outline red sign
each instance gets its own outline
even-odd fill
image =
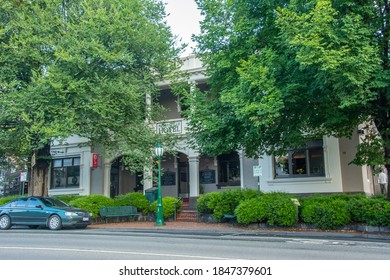
[[[94,153],[92,155],[92,168],[98,168],[98,154]]]

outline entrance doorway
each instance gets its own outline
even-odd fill
[[[127,169],[123,161],[123,156],[122,156],[112,161],[110,175],[110,197],[113,198],[119,195],[122,195],[130,192],[134,192],[143,191],[143,173],[139,172],[133,173]]]
[[[177,160],[178,164],[178,196],[184,198],[188,198],[189,196],[189,169],[188,156],[182,153],[179,153],[178,156]]]

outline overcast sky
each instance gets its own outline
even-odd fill
[[[191,42],[191,35],[200,33],[199,22],[201,19],[200,11],[197,8],[197,6],[194,0],[163,0],[166,4],[166,11],[168,15],[167,20],[168,24],[171,26],[173,34],[177,35],[181,38],[183,43],[189,44],[189,46],[186,50],[184,54],[188,54],[192,53],[190,48],[195,46],[195,44]]]

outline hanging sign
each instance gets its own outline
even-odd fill
[[[98,154],[94,153],[92,155],[92,168],[98,168]]]

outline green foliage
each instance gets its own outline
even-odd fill
[[[211,198],[211,197],[215,195],[216,194],[212,192],[210,193],[203,194],[197,199],[196,206],[197,212],[201,215],[208,214],[212,214],[213,210],[212,209],[208,207],[208,204]]]
[[[355,132],[356,126],[368,120],[371,127],[375,124],[375,130],[365,130],[367,139],[359,149],[356,164],[390,163],[390,149],[383,149],[390,145],[388,116],[390,112],[388,89],[390,84],[389,59],[389,36],[379,35],[388,33],[388,14],[381,11],[389,10],[387,2],[346,0],[335,1],[325,0],[307,1],[303,0],[291,1],[278,0],[266,1],[235,1],[195,0],[205,17],[201,24],[201,34],[195,37],[198,44],[198,54],[206,65],[211,88],[207,93],[195,92],[186,99],[192,109],[188,111],[190,131],[200,150],[210,154],[219,154],[241,147],[247,155],[258,155],[301,146],[309,139],[319,138],[325,135],[339,137],[350,136]]]
[[[383,199],[381,199],[366,197],[368,198],[357,199],[353,199],[348,202],[348,208],[351,214],[351,221],[357,223],[363,223],[368,225],[377,226],[389,226],[390,218],[390,202]]]
[[[235,211],[235,213],[237,217],[237,221],[238,223],[247,224],[260,222],[264,222],[266,217],[266,206],[263,200],[260,200],[256,198],[251,198],[253,199],[246,200],[241,202],[237,207]]]
[[[272,225],[287,226],[291,226],[295,225],[298,221],[298,211],[297,207],[291,200],[292,196],[288,194],[282,193],[272,193],[267,195],[263,195],[263,200],[265,204],[267,224]]]
[[[268,193],[260,196],[260,200],[253,198],[249,200],[245,200],[240,203],[236,209],[235,213],[237,216],[237,221],[240,223],[246,224],[258,222],[265,222],[270,225],[285,226],[294,226],[298,221],[298,210],[294,203],[291,200],[292,196],[284,193]]]
[[[139,192],[133,192],[115,197],[114,199],[119,205],[117,206],[134,206],[140,211],[144,214],[148,214],[150,207],[150,203],[146,197],[146,196]]]
[[[346,225],[351,221],[351,216],[347,206],[347,201],[340,199],[333,199],[330,197],[328,198],[319,196],[318,198],[305,200],[301,205],[301,218],[303,222],[313,224],[317,227],[321,229],[335,229],[338,227]]]
[[[86,196],[82,196],[74,200],[70,201],[71,206],[79,208],[84,209],[92,213],[93,217],[93,218],[97,218],[99,215],[99,208],[101,207],[112,206],[116,206],[114,200],[103,195],[94,194],[92,195]]]
[[[0,200],[0,206],[5,204],[13,200],[14,199],[18,198],[21,196],[19,195],[14,195],[16,196],[11,196],[1,197]]]
[[[73,195],[55,195],[54,197],[68,204],[72,201],[78,198],[81,198],[79,197],[81,196],[77,195],[71,194]]]
[[[241,201],[252,198],[257,196],[257,192],[254,190],[245,190],[235,189],[233,190],[229,190],[222,192],[215,192],[209,195],[206,199],[206,204],[201,204],[201,207],[207,211],[211,210],[214,218],[220,222],[225,214],[234,214],[234,211]],[[206,208],[203,207],[206,206]]]
[[[182,206],[182,201],[180,200],[177,204],[178,199],[173,197],[163,197],[162,199],[163,213],[163,217],[166,218],[171,218],[174,216],[175,210],[175,206],[178,214],[181,210]],[[150,205],[150,211],[156,214],[157,210],[157,200]]]
[[[89,139],[89,145],[104,146],[107,151],[124,153],[133,168],[140,170],[149,163],[156,140],[155,132],[145,128],[145,118],[156,119],[160,111],[156,102],[152,102],[150,110],[146,111],[145,96],[150,95],[154,98],[159,93],[155,83],[163,78],[170,79],[179,66],[179,52],[182,47],[176,48],[173,35],[165,20],[166,15],[163,3],[155,0],[114,0],[110,1],[82,0],[69,1],[57,0],[42,0],[38,1],[21,1],[17,6],[8,1],[0,1],[0,83],[1,87],[0,100],[0,157],[7,156],[28,159],[33,152],[51,143],[53,139],[61,141],[72,135],[78,135]]]

